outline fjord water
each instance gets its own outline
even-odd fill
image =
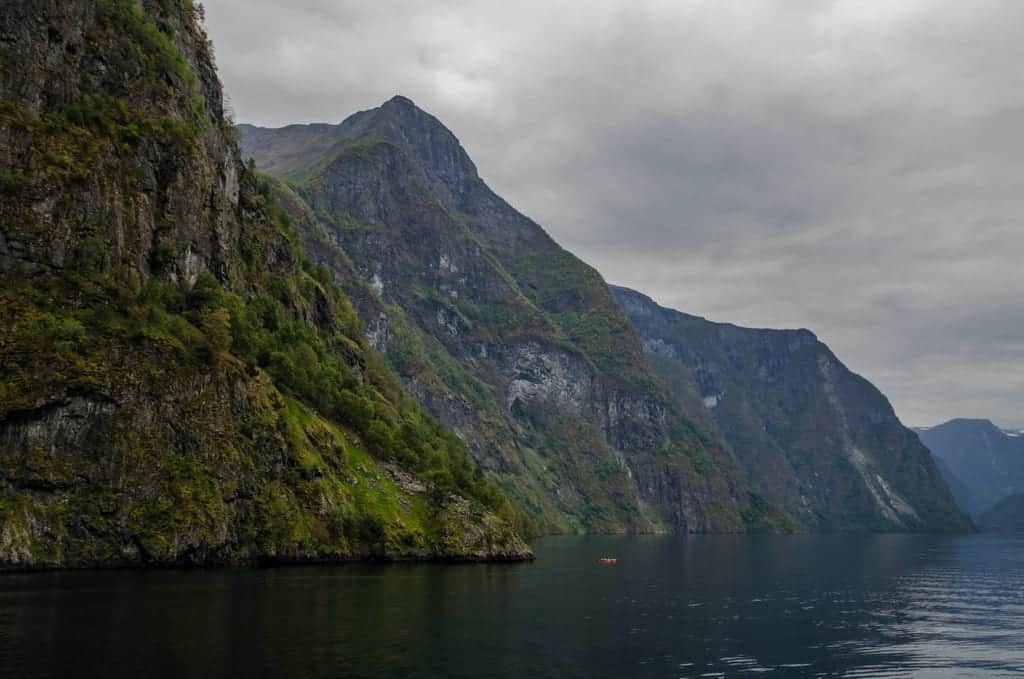
[[[1020,676],[1024,671],[1024,537],[875,535],[871,536],[559,537],[536,541],[537,562],[511,565],[367,564],[200,571],[112,571],[8,575],[0,578],[0,677],[217,677],[466,677],[923,676]],[[616,566],[595,563],[603,554],[618,557]]]

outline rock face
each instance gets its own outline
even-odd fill
[[[922,441],[933,453],[963,509],[971,515],[977,517],[1011,494],[1024,493],[1024,436],[1019,432],[1001,430],[988,419],[955,419],[937,426],[917,430]]]
[[[849,370],[808,330],[758,330],[717,323],[661,307],[646,296],[623,287],[612,290],[639,333],[650,359],[683,404],[705,410],[704,423],[724,437],[749,475],[752,490],[782,508],[805,529],[824,531],[956,531],[968,528],[936,466],[916,435],[900,423],[886,398],[869,383]]]
[[[558,246],[537,224],[520,214],[488,188],[457,139],[440,122],[401,96],[376,109],[357,113],[338,125],[291,126],[277,130],[240,126],[243,153],[279,180],[278,194],[304,232],[308,253],[319,263],[329,266],[366,320],[366,334],[424,406],[464,438],[475,459],[524,507],[535,531],[742,531],[751,501],[739,468],[720,442],[688,420],[649,368],[638,338],[597,272]]]
[[[241,167],[229,127],[223,124],[221,91],[205,37],[197,23],[173,10],[157,14],[125,0],[90,2],[14,2],[5,3],[0,20],[3,72],[0,88],[2,122],[3,201],[0,207],[5,232],[0,240],[0,271],[7,273],[61,273],[92,258],[133,285],[158,272],[170,278],[193,281],[201,270],[211,270],[226,281],[239,278]],[[266,253],[270,267],[287,253]]]
[[[421,412],[362,337],[362,324],[339,288],[302,262],[297,237],[267,186],[242,165],[206,38],[191,2],[116,0],[11,0],[0,9],[0,313],[5,322],[0,342],[0,568],[374,558],[528,558],[529,550],[502,516],[512,515],[500,492],[482,478],[458,440]]]

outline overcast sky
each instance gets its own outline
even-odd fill
[[[666,306],[741,325],[811,328],[852,368],[883,389],[906,424],[933,424],[956,416],[987,417],[1005,427],[1024,428],[1024,81],[1024,1],[799,0],[423,2],[332,0],[206,0],[207,22],[224,82],[239,121],[271,126],[314,121],[335,122],[401,93],[441,119],[459,137],[490,186],[613,282],[644,291]]]

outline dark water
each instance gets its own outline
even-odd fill
[[[0,576],[0,677],[583,677],[1024,676],[1024,539],[991,537],[833,536],[765,537],[552,538],[536,542],[537,562],[518,565],[359,565],[215,571],[109,572]],[[598,566],[594,560],[607,553],[620,558],[618,566]]]

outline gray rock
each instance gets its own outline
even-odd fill
[[[704,424],[723,435],[747,473],[753,491],[788,512],[804,529],[824,531],[957,531],[969,529],[932,459],[915,435],[901,424],[885,397],[867,381],[851,372],[808,330],[758,330],[717,323],[661,307],[647,297],[629,289],[614,287],[613,292],[641,335],[646,350],[680,402],[690,409],[704,408]]]

